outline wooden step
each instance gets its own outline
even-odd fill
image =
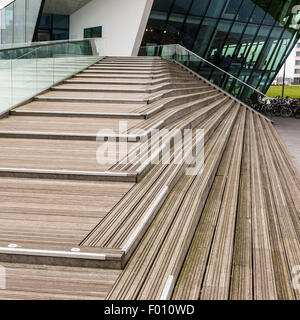
[[[282,142],[269,121],[239,104],[227,94],[204,79],[195,77],[185,66],[157,57],[107,57],[13,110],[0,120],[0,264],[9,267],[15,265],[36,275],[28,265],[49,270],[76,268],[90,272],[91,268],[109,278],[112,273],[101,270],[124,269],[118,278],[107,279],[108,288],[102,288],[104,296],[115,282],[107,299],[153,299],[284,300],[300,299],[299,291],[293,288],[294,266],[300,264],[300,176]],[[181,133],[190,128],[194,134],[184,143],[187,153],[200,158],[200,152],[204,152],[205,167],[196,167],[181,160],[181,141],[176,140],[176,130]],[[108,154],[109,162],[96,162],[97,148],[115,145],[118,157]],[[17,272],[13,282],[23,290],[42,292],[36,283],[26,277],[26,284]],[[197,129],[205,130],[201,141],[205,147],[197,148]],[[163,159],[169,144],[171,163],[165,163]],[[11,287],[3,297],[20,296]],[[73,67],[72,63],[62,63],[57,65],[61,70]],[[24,74],[30,74],[33,68],[29,65]],[[194,169],[194,175],[187,175],[187,169]],[[43,81],[47,74],[43,73],[38,77]],[[126,120],[127,127],[119,125]],[[92,282],[89,289],[94,292]]]
[[[71,91],[75,92],[77,91],[84,92],[88,91],[89,92],[105,92],[110,93],[110,92],[127,94],[128,93],[149,93],[147,94],[158,92],[163,90],[172,89],[180,89],[184,88],[189,89],[193,89],[202,88],[199,83],[192,84],[190,83],[185,84],[183,83],[163,83],[159,85],[151,86],[142,86],[133,88],[130,86],[105,85],[91,84],[93,85],[87,84],[71,84],[61,84],[50,89],[53,91]]]
[[[196,176],[183,176],[170,195],[161,209],[130,260],[125,269],[120,276],[114,286],[107,298],[112,300],[115,299],[141,299],[140,291],[146,285],[145,281],[158,254],[159,254],[165,239],[172,227],[173,223],[176,219],[176,215],[190,188]],[[229,118],[233,116],[233,113],[225,117],[219,128],[215,130],[211,137],[205,145],[205,158],[209,157],[209,154],[216,155],[217,142],[222,134],[224,138],[225,128]],[[163,274],[156,274],[157,280],[162,281]],[[161,294],[158,299],[162,298]],[[151,281],[155,281],[154,277]],[[169,278],[169,273],[166,277]],[[203,173],[201,175],[203,178]]]
[[[126,252],[125,259],[127,260],[130,256],[149,225],[154,218],[162,203],[166,196],[170,193],[180,177],[184,174],[186,167],[186,163],[176,165],[172,163],[168,165],[156,165],[157,169],[154,169],[149,173],[150,177],[145,177],[147,182],[146,185],[143,181],[130,191],[105,220],[101,222],[89,236],[83,241],[81,245],[86,246],[91,246],[113,248],[121,248]],[[211,116],[211,121],[207,121],[205,129],[206,140],[210,138],[209,137],[221,121],[221,118],[231,109],[228,107],[219,112],[219,116],[215,117]],[[192,149],[194,142],[190,141]],[[148,191],[151,187],[151,193]],[[139,224],[141,229],[138,228]]]
[[[183,133],[185,129],[192,129],[196,127],[218,109],[223,107],[227,104],[231,104],[234,102],[228,102],[228,98],[223,98],[215,102],[211,100],[206,99],[190,102],[172,110],[164,113],[162,112],[158,115],[158,119],[162,119],[162,116],[166,117],[164,123],[164,127],[169,130],[169,135],[164,135],[164,143],[161,144],[158,137],[162,134],[159,132],[151,137],[152,141],[146,141],[144,146],[138,146],[131,151],[127,156],[127,157],[134,160],[134,155],[138,153],[137,148],[140,150],[145,149],[151,142],[151,148],[158,148],[153,156],[161,155],[165,148],[165,144],[172,146],[179,128]],[[137,179],[140,180],[148,171],[152,166],[148,154],[143,155],[145,156],[139,157],[136,161],[126,162],[125,165],[123,159],[115,165],[111,167],[111,170],[126,171],[132,171],[137,173],[138,175]],[[152,143],[156,140],[156,144]]]
[[[177,214],[177,219],[174,221],[170,231],[160,250],[159,255],[156,259],[155,263],[152,267],[138,296],[138,299],[161,299],[166,300],[171,298],[173,289],[175,284],[193,235],[205,202],[207,198],[210,189],[222,155],[228,139],[234,120],[227,128],[227,134],[224,134],[224,137],[218,141],[217,150],[208,162],[207,168],[204,168],[203,173],[196,178],[179,210],[181,214]],[[197,197],[199,201],[192,201]],[[160,274],[160,278],[154,275]],[[224,245],[221,241],[220,245]]]
[[[224,193],[220,210],[218,224],[216,228],[213,242],[211,248],[210,256],[208,261],[206,274],[202,285],[202,289],[200,299],[205,300],[227,300],[229,296],[230,281],[234,239],[235,233],[236,216],[238,200],[240,180],[240,173],[243,145],[245,117],[246,110],[244,109],[239,119],[236,123],[238,127],[236,132],[237,138],[233,152],[233,156],[231,160],[231,166],[228,173],[227,184]]]
[[[128,79],[104,78],[101,77],[97,78],[96,76],[92,77],[81,77],[78,75],[73,77],[73,78],[65,80],[64,83],[81,84],[100,84],[108,86],[113,85],[111,86],[117,85],[136,86],[146,86],[157,85],[161,84],[165,82],[172,83],[183,81],[184,83],[199,84],[200,81],[196,79],[186,78],[178,78],[162,77],[156,80],[148,79],[150,80],[137,78]]]
[[[260,154],[264,159],[265,170],[264,181],[266,193],[266,198],[268,200],[268,209],[273,208],[268,217],[271,220],[269,224],[272,251],[279,251],[276,259],[273,258],[274,271],[277,295],[278,299],[294,299],[294,294],[296,294],[296,299],[300,299],[300,294],[297,290],[293,290],[292,283],[290,280],[293,276],[293,269],[297,262],[300,256],[300,223],[298,217],[297,209],[293,200],[293,194],[290,192],[285,180],[285,175],[289,174],[285,167],[278,168],[275,154],[270,146],[272,145],[267,138],[261,117],[255,115],[256,130],[259,135]],[[278,230],[281,230],[281,234],[278,234]],[[279,242],[275,247],[272,246]]]
[[[69,181],[9,178],[0,177],[0,207],[1,213],[0,222],[0,261],[19,263],[29,263],[77,266],[89,266],[111,268],[120,268],[122,252],[111,250],[100,250],[79,248],[78,245],[81,240],[93,227],[123,196],[133,185],[132,183],[100,182]]]
[[[223,155],[210,192],[204,208],[185,261],[177,281],[172,298],[172,299],[177,300],[183,299],[190,300],[195,300],[199,299],[208,259],[213,238],[218,221],[220,209],[222,204],[220,200],[223,196],[227,181],[228,173],[231,166],[234,149],[236,145],[237,133],[240,125],[235,125],[230,136],[229,140]],[[246,283],[247,279],[243,279]]]
[[[95,103],[73,102],[68,102],[52,101],[46,102],[36,101],[32,101],[32,102],[14,109],[10,113],[19,115],[23,112],[32,112],[36,114],[40,112],[44,114],[47,113],[51,114],[56,112],[59,113],[79,114],[83,113],[102,114],[104,118],[108,113],[109,117],[115,117],[112,115],[119,115],[126,114],[126,116],[138,114],[137,110],[147,105],[143,103],[139,104],[122,104],[124,103],[117,104]],[[122,118],[122,116],[119,117]]]
[[[108,269],[95,269],[80,267],[51,266],[27,264],[2,263],[2,266],[5,267],[7,275],[7,290],[0,290],[0,300],[52,300],[100,300],[105,298],[120,273],[120,270]]]
[[[93,119],[89,118],[73,117],[65,118],[67,117],[49,117],[46,122],[45,117],[31,116],[10,116],[10,117],[2,119],[0,123],[0,129],[1,133],[19,134],[20,132],[35,135],[43,134],[56,135],[60,134],[85,136],[91,135],[95,138],[101,129],[109,129],[116,134],[124,134],[134,126],[144,121],[145,120],[130,119],[126,121],[126,126],[120,128],[120,123],[118,119],[98,118]]]

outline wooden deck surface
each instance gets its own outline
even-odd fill
[[[18,111],[43,111],[73,112],[84,113],[82,112],[103,113],[119,113],[134,112],[140,108],[144,106],[144,104],[115,104],[95,103],[73,102],[46,102],[34,101],[26,105],[20,107],[15,110]]]
[[[0,178],[0,241],[2,242],[18,244],[18,242],[44,245],[44,244],[65,246],[77,246],[81,241],[89,232],[116,204],[131,188],[132,184],[123,183],[70,181],[66,181],[35,179]]]
[[[0,121],[0,264],[7,269],[7,289],[0,291],[0,299],[180,299],[253,300],[300,299],[300,293],[292,284],[294,266],[300,265],[300,175],[271,123],[222,92],[173,63],[157,58],[128,58],[108,57],[14,110]],[[186,170],[195,166],[179,162],[178,142],[172,132],[166,133],[162,144],[159,139],[154,145],[158,161],[154,164],[149,162],[147,134],[155,129],[192,129],[193,134],[185,143],[186,151],[195,155],[197,129],[205,130],[203,138],[205,166],[194,175],[187,175]],[[96,133],[107,128],[129,139],[131,129],[145,129],[141,159],[134,158],[140,145],[130,141],[128,151],[134,161],[126,164],[111,156],[110,164],[99,164],[96,160],[97,149],[105,142],[96,141]],[[169,142],[172,163],[164,163],[161,157]],[[119,130],[120,121],[127,121],[127,127]],[[118,141],[116,145],[117,155],[124,142]],[[142,137],[136,133],[130,136]]]
[[[128,148],[129,149],[133,147],[135,143],[116,142],[116,154],[104,153],[100,158],[100,153],[96,158],[97,150],[101,148],[105,149],[106,142],[96,141],[72,141],[54,140],[48,139],[44,140],[40,139],[18,139],[0,138],[0,168],[24,168],[33,169],[56,170],[101,171],[109,170],[119,159],[123,157],[120,153],[120,149]],[[97,161],[101,158],[102,162]]]
[[[79,268],[54,266],[48,266],[25,264],[20,264],[0,263],[6,268],[7,278],[6,280],[7,290],[0,290],[0,300],[76,300],[104,300],[120,273],[120,270]]]
[[[116,133],[123,133],[126,131],[119,131],[120,123],[120,119],[94,118],[59,117],[50,117],[48,118],[36,116],[11,116],[11,117],[2,119],[0,123],[0,131],[11,132],[35,132],[58,133],[92,134],[97,134],[101,130],[110,130]],[[129,119],[127,122],[127,130],[138,124],[143,122],[143,120],[137,120]]]

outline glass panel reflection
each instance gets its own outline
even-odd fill
[[[20,43],[29,42],[33,41],[34,32],[38,17],[39,11],[43,0],[16,0],[4,8],[0,10],[1,21],[0,40],[0,49],[2,45],[16,43]]]
[[[99,60],[99,56],[94,56],[91,43],[94,40],[86,40],[82,41],[76,41],[52,44],[47,44],[43,45],[37,44],[31,47],[0,50],[0,114],[17,104],[32,97],[40,92],[85,68]]]
[[[293,17],[292,10],[293,6],[298,4],[297,0],[286,1],[282,0],[276,0],[276,4],[271,0],[203,0],[183,1],[179,0],[167,1],[155,0],[143,40],[142,46],[153,44],[180,44],[203,58],[216,62],[219,66],[250,83],[254,75],[263,82],[263,86],[267,90],[268,85],[272,82],[274,76],[283,63],[285,58],[299,39],[299,31],[293,24]],[[257,87],[261,86],[258,81]]]

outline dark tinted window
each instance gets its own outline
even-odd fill
[[[96,26],[98,27],[88,28],[84,29],[84,38],[98,38],[102,37],[102,26]]]
[[[192,0],[154,0],[153,6],[142,43],[143,46],[150,44],[180,44],[204,58],[212,61],[241,79],[254,85],[267,87],[293,47],[299,37],[298,30],[291,28],[291,11],[294,5],[299,4],[297,0]]]

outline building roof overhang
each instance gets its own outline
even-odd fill
[[[84,6],[88,3],[92,1],[93,0],[63,0],[65,1],[57,0],[46,0],[45,3],[43,12],[48,13],[59,14],[66,15],[70,15],[72,14]]]

